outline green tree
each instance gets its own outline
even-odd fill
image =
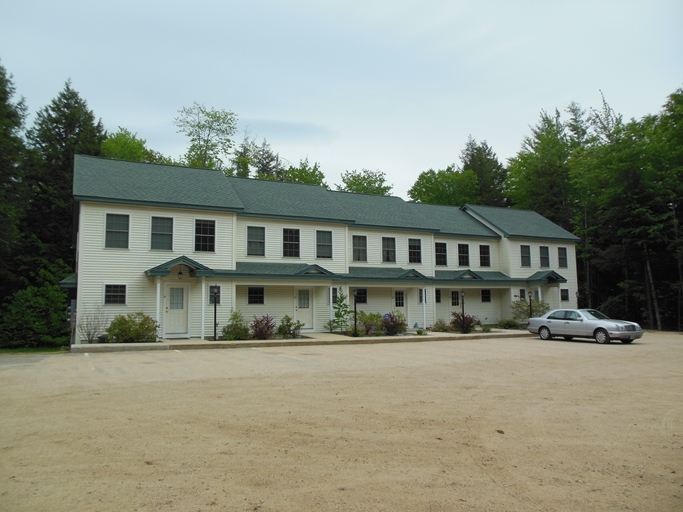
[[[459,171],[450,166],[445,169],[436,171],[431,169],[420,174],[415,182],[408,192],[409,197],[414,201],[425,203],[459,206],[476,201],[478,186],[476,174],[471,170]]]
[[[137,135],[122,127],[119,127],[116,133],[108,134],[101,147],[101,156],[109,158],[154,163],[165,163],[170,164],[175,163],[169,158],[165,157],[160,153],[149,149],[145,140],[137,137]]]
[[[20,233],[18,224],[26,198],[25,181],[23,175],[23,165],[26,149],[21,135],[27,113],[27,109],[24,99],[14,100],[15,89],[11,75],[8,75],[4,67],[0,64],[0,297],[4,298],[15,290],[19,284],[16,269],[12,263],[12,258],[16,251],[16,244]]]
[[[521,149],[516,156],[510,159],[508,169],[508,194],[514,206],[519,208],[532,209],[566,229],[571,229],[571,214],[569,168],[570,147],[565,126],[560,117],[560,113],[556,110],[554,116],[542,111],[538,124],[532,128],[532,135],[525,137]]]
[[[273,151],[269,143],[264,138],[262,144],[259,146],[254,145],[250,164],[254,166],[256,177],[260,179],[280,180],[280,176],[283,171],[283,165],[278,154]]]
[[[486,141],[478,143],[470,136],[461,155],[462,172],[472,171],[475,175],[477,182],[476,198],[471,201],[477,204],[492,206],[507,206],[505,191],[507,176],[507,171]]]
[[[380,171],[374,171],[363,169],[360,171],[355,170],[351,171],[347,171],[341,175],[342,184],[335,184],[336,190],[348,192],[376,195],[390,195],[393,185],[387,184],[385,173]]]
[[[224,164],[234,144],[232,138],[236,131],[237,116],[232,112],[224,110],[217,110],[213,108],[208,109],[195,101],[191,107],[184,107],[179,111],[180,115],[173,120],[179,134],[183,133],[189,137],[190,145],[185,156],[186,165],[224,170]]]
[[[318,162],[315,162],[312,166],[309,162],[307,158],[300,160],[298,167],[290,166],[281,173],[281,181],[301,183],[321,186],[329,191],[329,187],[325,181],[325,174],[320,170]]]
[[[49,105],[37,112],[33,127],[27,133],[28,142],[36,157],[27,164],[25,179],[30,194],[26,210],[21,222],[22,240],[22,271],[42,267],[47,263],[61,259],[73,267],[74,258],[72,221],[73,215],[73,163],[75,154],[99,155],[101,145],[106,136],[101,121],[97,121],[85,102],[67,81],[64,88]]]
[[[225,171],[227,176],[233,176],[247,178],[250,176],[253,157],[255,150],[255,142],[252,140],[245,134],[242,143],[235,150],[231,159],[231,166]]]

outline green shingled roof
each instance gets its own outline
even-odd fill
[[[485,221],[498,230],[507,238],[538,238],[558,240],[565,240],[578,242],[579,238],[534,211],[516,209],[474,205],[464,205],[462,209]]]
[[[577,237],[532,211],[468,205],[463,208],[407,202],[398,197],[369,195],[326,190],[318,186],[243,178],[227,177],[220,171],[117,160],[78,155],[75,158],[73,193],[76,200],[83,200],[200,209],[235,211],[240,215],[342,223],[362,227],[412,230],[471,238],[496,238],[500,236],[484,222],[506,237],[518,237],[578,241]]]
[[[75,200],[94,200],[132,204],[169,205],[177,207],[239,211],[243,209],[242,202],[222,172],[211,170],[135,162],[76,155],[74,166],[74,182],[73,191]]]

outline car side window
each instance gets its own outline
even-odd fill
[[[550,319],[564,319],[564,312],[562,311],[558,311],[547,317]]]

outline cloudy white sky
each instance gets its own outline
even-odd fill
[[[421,171],[456,163],[468,137],[488,142],[503,163],[516,154],[542,111],[563,110],[573,100],[586,109],[601,107],[601,90],[609,104],[627,119],[659,112],[667,96],[683,85],[683,2],[679,0],[470,1],[448,0],[203,0],[187,1],[115,0],[0,0],[0,63],[12,74],[18,95],[24,96],[32,113],[48,104],[69,80],[110,132],[124,126],[146,140],[150,148],[178,158],[188,144],[172,123],[179,109],[196,101],[208,107],[233,111],[239,116],[239,128],[261,141],[264,137],[279,154],[294,164],[304,157],[319,163],[332,187],[344,171],[365,168],[384,172],[396,195],[405,197]]]

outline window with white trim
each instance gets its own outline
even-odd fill
[[[491,267],[490,247],[489,245],[479,245],[480,265],[482,267]]]
[[[442,242],[435,242],[435,262],[437,266],[447,266],[447,244]]]
[[[247,226],[247,256],[265,256],[265,227],[259,226]]]
[[[521,266],[524,267],[531,267],[531,249],[529,245],[521,245],[520,249],[521,257]]]
[[[121,214],[106,214],[106,221],[105,244],[105,248],[128,248],[129,244],[129,215]]]
[[[352,240],[352,258],[354,262],[367,262],[367,237],[360,235],[353,235]]]
[[[393,263],[396,262],[396,249],[395,238],[391,237],[382,237],[382,262],[389,262]]]
[[[458,291],[451,291],[451,305],[454,306],[459,306],[460,302],[459,300],[460,296],[460,292]]]
[[[104,303],[106,305],[126,305],[126,285],[112,284],[105,284]]]
[[[409,263],[421,263],[421,239],[409,239],[408,243]]]
[[[173,250],[173,218],[163,217],[153,217],[151,219],[151,249],[156,250]]]
[[[489,289],[482,289],[481,292],[481,302],[484,303],[490,303],[491,301],[491,290]]]
[[[299,229],[285,228],[283,230],[283,257],[300,257],[300,233]]]
[[[260,305],[265,303],[265,295],[263,287],[248,287],[247,300],[248,304],[255,305]]]
[[[209,220],[195,219],[195,251],[200,252],[215,252],[215,220]]]
[[[541,246],[540,249],[540,266],[546,268],[550,266],[549,246]]]
[[[458,244],[458,266],[469,266],[469,244]]]
[[[559,247],[558,250],[558,264],[559,268],[567,268],[568,266],[568,261],[567,248],[565,247]]]
[[[332,258],[332,231],[316,231],[316,254],[317,258]]]

